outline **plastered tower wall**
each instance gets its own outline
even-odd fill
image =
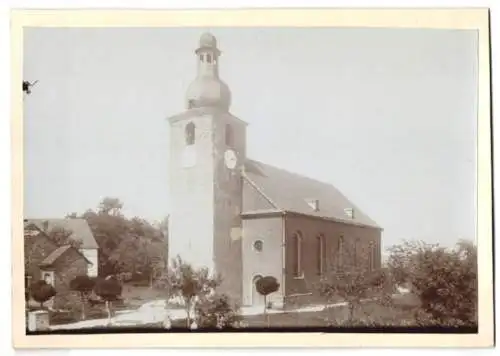
[[[170,193],[171,209],[169,221],[169,234],[168,255],[171,259],[179,255],[183,260],[192,264],[197,267],[207,267],[213,270],[214,266],[213,255],[213,244],[214,186],[213,182],[214,170],[212,130],[212,117],[208,115],[185,119],[171,124],[170,145]],[[188,123],[192,123],[196,126],[195,135],[195,143],[192,148],[194,153],[194,165],[186,167],[186,155],[185,128]]]
[[[215,37],[209,34],[203,34],[200,39],[199,47],[195,51],[197,63],[197,76],[188,88],[186,98],[186,111],[170,118],[170,194],[171,206],[169,238],[169,257],[173,258],[178,255],[184,260],[196,267],[207,267],[212,271],[222,276],[222,282],[219,291],[228,294],[235,302],[240,302],[242,294],[242,224],[241,219],[242,197],[242,176],[241,171],[246,153],[246,123],[231,115],[229,111],[231,96],[228,86],[218,78],[219,52]],[[231,151],[233,164],[228,164],[227,153]]]

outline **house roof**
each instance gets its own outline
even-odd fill
[[[244,167],[244,191],[243,214],[261,211],[278,211],[302,214],[315,217],[330,219],[348,224],[372,227],[380,229],[378,224],[351,202],[337,189],[332,185],[253,160],[246,160]],[[346,209],[352,209],[353,213],[352,218],[346,214]],[[312,202],[316,200],[318,205],[316,210]]]
[[[90,228],[90,227],[85,219],[79,219],[67,218],[65,219],[26,219],[24,223],[25,227],[29,225],[29,224],[33,224],[43,231],[49,230],[49,231],[55,228],[62,229],[72,232],[71,238],[82,242],[81,248],[93,249],[97,249],[98,245]]]
[[[71,245],[64,245],[59,247],[50,253],[40,264],[40,266],[50,266],[54,264],[65,252],[73,248],[72,247]],[[89,260],[75,249],[76,252],[85,259],[88,264],[92,264]]]

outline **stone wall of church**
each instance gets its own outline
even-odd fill
[[[219,291],[227,294],[238,303],[242,303],[242,221],[241,217],[242,205],[242,180],[240,168],[245,156],[245,125],[228,114],[221,114],[214,117],[213,126],[213,147],[214,175],[213,179],[214,191],[214,206],[213,227],[214,231],[213,258],[216,270],[222,277],[222,282]],[[236,153],[237,161],[235,168],[229,168],[226,164],[224,158],[225,153],[230,148]],[[227,130],[231,131],[230,140],[226,140]]]
[[[362,265],[369,266],[369,247],[371,242],[374,246],[373,267],[377,269],[381,267],[381,230],[372,228],[358,226],[300,215],[287,214],[285,221],[286,240],[285,245],[285,292],[286,296],[285,303],[289,305],[317,302],[321,300],[314,289],[323,274],[331,273],[342,268],[347,269]],[[296,250],[292,244],[294,234],[299,231],[302,237],[301,267],[303,275],[299,277],[295,276],[293,269]],[[317,239],[318,235],[323,235],[325,240],[324,263],[323,272],[319,273],[318,262],[319,257]],[[343,235],[344,245],[344,253],[339,257],[339,239]]]
[[[258,276],[274,276],[280,284],[280,289],[271,295],[268,300],[275,304],[282,304],[284,294],[282,277],[283,269],[283,252],[282,248],[283,228],[283,218],[280,216],[263,218],[247,219],[243,219],[243,242],[242,246],[243,252],[243,305],[258,305],[263,303],[263,299],[258,296],[255,292],[254,278]]]

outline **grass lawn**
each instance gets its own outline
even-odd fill
[[[244,316],[244,320],[249,328],[308,328],[306,327],[318,328],[332,326],[341,326],[343,321],[347,318],[348,312],[346,307],[338,307],[316,312],[289,312],[273,314]],[[365,303],[354,311],[354,320],[363,321],[363,325],[372,322],[377,325],[398,326],[403,326],[412,324],[413,319],[412,312],[415,305],[411,299],[404,298],[395,302],[394,307],[388,307],[372,302]],[[186,323],[185,319],[172,321],[172,328],[186,328]],[[157,329],[162,328],[161,323],[140,325],[139,329]],[[118,325],[111,328],[123,328]]]
[[[249,327],[268,327],[268,319],[270,327],[324,327],[332,325],[341,325],[348,317],[348,311],[347,307],[336,307],[317,312],[292,312],[277,314],[245,316],[244,320],[247,322]],[[406,321],[411,324],[412,318],[412,307],[402,307],[400,306],[388,307],[372,302],[368,302],[359,307],[354,310],[354,320],[361,321],[365,326],[367,322],[382,325],[400,325]]]

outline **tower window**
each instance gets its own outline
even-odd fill
[[[199,56],[200,61],[203,62],[204,60],[204,56],[205,55],[201,54]]]
[[[293,251],[292,257],[293,255],[293,273],[294,277],[299,278],[303,277],[302,262],[302,236],[300,232],[298,232],[293,235],[292,241]]]
[[[230,124],[226,124],[225,133],[225,142],[226,146],[231,147],[233,146],[233,137],[234,135],[232,126]]]
[[[212,56],[211,54],[208,54],[206,55],[207,63],[212,63]]]
[[[185,129],[185,133],[186,145],[193,145],[195,142],[195,127],[194,123],[190,122],[186,125]]]

